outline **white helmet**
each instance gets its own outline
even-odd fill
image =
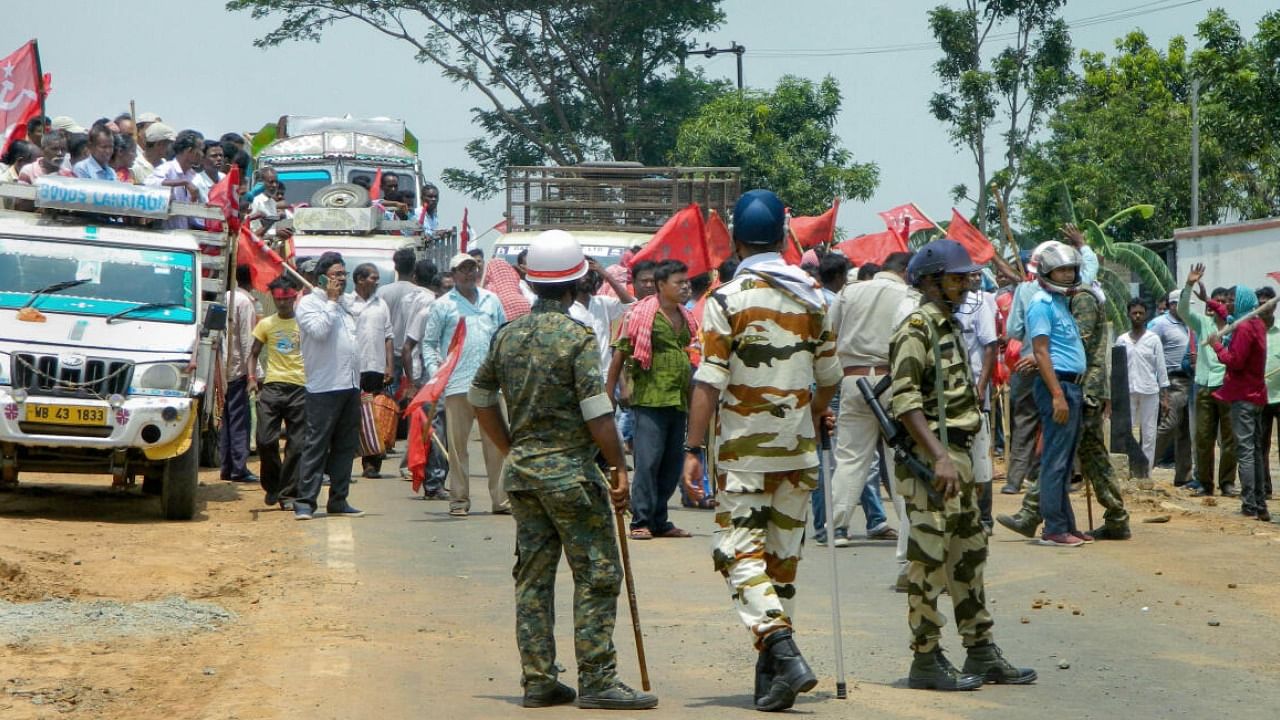
[[[1075,248],[1065,243],[1057,241],[1049,241],[1037,248],[1037,272],[1040,283],[1047,291],[1061,294],[1065,294],[1078,288],[1081,283],[1080,267],[1083,261],[1081,253]],[[1052,281],[1049,276],[1053,271],[1063,267],[1073,267],[1075,271],[1073,278],[1069,283],[1063,284]]]
[[[1038,264],[1041,253],[1055,241],[1047,241],[1041,243],[1034,248],[1029,257],[1026,268],[1028,272],[1034,275],[1038,273]]]
[[[525,280],[530,283],[553,284],[576,281],[588,273],[588,264],[579,244],[570,234],[562,230],[550,230],[540,233],[530,244],[526,257]]]

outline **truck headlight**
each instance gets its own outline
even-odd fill
[[[142,392],[152,391],[169,392],[185,392],[190,382],[190,375],[185,372],[185,367],[176,364],[166,363],[148,365],[135,380],[135,390]]]

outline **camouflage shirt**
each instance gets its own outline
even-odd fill
[[[503,485],[507,491],[559,489],[583,482],[606,482],[594,461],[597,449],[585,422],[612,413],[613,407],[603,390],[597,343],[591,330],[571,319],[558,302],[539,299],[529,313],[501,327],[496,333],[488,354],[475,375],[468,398],[475,407],[496,407],[499,389],[506,398],[510,420],[511,448],[503,468]]]
[[[1076,322],[1087,360],[1087,368],[1082,388],[1084,395],[1099,401],[1110,399],[1107,365],[1106,318],[1100,303],[1091,292],[1084,291],[1074,294],[1070,301],[1070,311]]]
[[[937,435],[939,406],[936,394],[936,372],[942,372],[947,429],[971,433],[979,430],[981,419],[977,395],[960,332],[950,315],[928,300],[922,300],[921,305],[904,320],[894,333],[891,343],[890,356],[892,383],[892,414],[901,419],[909,411],[922,410],[932,431]],[[939,343],[941,364],[936,363],[933,348],[934,341]]]
[[[713,293],[702,318],[703,360],[693,379],[721,390],[716,438],[717,466],[724,469],[754,472],[779,472],[817,467],[818,457],[810,405],[814,385],[826,387],[837,384],[843,376],[836,357],[834,334],[819,295],[817,305],[804,302],[796,295],[756,273],[740,271],[736,277]]]

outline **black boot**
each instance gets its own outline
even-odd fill
[[[772,712],[788,709],[793,705],[798,694],[811,690],[817,683],[816,677],[796,646],[790,628],[773,632],[764,639],[765,652],[768,656],[774,675],[768,690],[756,703],[756,710]]]
[[[982,677],[986,683],[1001,684],[1030,684],[1038,678],[1034,669],[1015,667],[1004,658],[999,648],[993,642],[969,648],[962,672]]]
[[[765,651],[760,651],[758,655],[755,672],[754,702],[758,704],[770,689],[775,675],[771,655]]]
[[[930,689],[946,691],[975,690],[982,686],[983,678],[978,675],[962,673],[953,666],[943,654],[942,648],[938,647],[931,653],[915,653],[908,680],[909,687],[913,689]]]

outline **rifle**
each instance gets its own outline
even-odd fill
[[[859,378],[856,382],[859,391],[878,422],[883,437],[887,445],[893,450],[895,462],[902,465],[918,480],[923,484],[930,501],[940,508],[946,503],[940,492],[934,488],[934,474],[928,466],[911,452],[911,448],[914,443],[909,433],[902,424],[890,418],[877,397],[886,390],[893,379],[889,376],[884,376],[873,389],[865,377]]]

